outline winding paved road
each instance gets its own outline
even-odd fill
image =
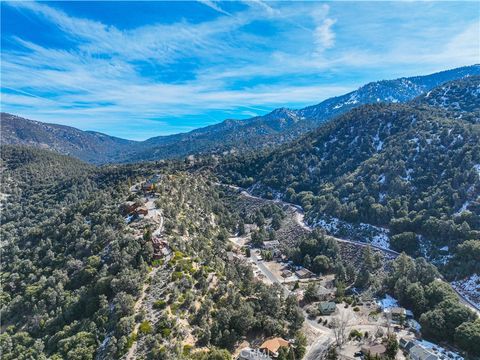
[[[225,186],[237,191],[242,195],[249,198],[271,202],[290,207],[295,212],[295,220],[301,227],[307,231],[313,231],[313,228],[304,222],[304,211],[302,207],[298,205],[280,200],[271,200],[252,195],[246,190],[240,187],[232,185],[222,184],[217,185]],[[371,244],[339,238],[337,237],[329,236],[339,242],[352,244],[361,247],[365,247],[370,245],[370,247],[381,251],[390,257],[393,258],[399,257],[400,253],[390,249]],[[461,302],[475,312],[480,316],[480,310],[477,305],[458,291],[452,286],[451,287],[458,296]],[[442,277],[442,281],[448,282]]]
[[[228,187],[237,191],[242,195],[249,198],[271,202],[287,206],[293,210],[296,214],[295,219],[298,224],[304,229],[310,232],[314,229],[304,221],[304,211],[302,207],[296,204],[291,203],[280,200],[271,200],[262,198],[251,194],[246,190],[237,186],[231,185],[219,184]],[[349,243],[357,246],[364,247],[368,246],[368,245],[372,248],[377,249],[395,258],[401,254],[391,249],[382,247],[372,244],[345,239],[340,238],[328,235],[333,238],[338,242]]]

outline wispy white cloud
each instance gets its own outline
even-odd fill
[[[317,24],[314,31],[314,40],[316,47],[317,52],[321,52],[326,49],[333,47],[335,40],[335,34],[332,28],[336,21],[336,20],[328,16],[330,9],[329,5],[325,4],[318,8],[313,11],[312,15],[315,20]]]
[[[244,0],[243,3],[255,9],[259,9],[264,11],[267,15],[272,16],[280,15],[281,12],[277,9],[276,9],[271,6],[266,2],[261,0]]]
[[[336,20],[330,18],[326,18],[322,23],[322,24],[316,27],[315,32],[316,37],[315,40],[318,47],[326,49],[330,48],[334,45],[335,35],[331,27],[335,24]]]
[[[427,46],[428,40],[439,36],[437,29],[423,38],[410,37],[407,42],[400,36],[382,47],[344,45],[346,34],[341,33],[347,20],[334,11],[336,5],[312,2],[271,3],[249,0],[241,10],[226,12],[222,3],[207,0],[201,2],[221,14],[198,22],[190,22],[185,19],[169,23],[153,23],[126,30],[86,18],[74,17],[46,3],[19,2],[6,5],[27,12],[56,27],[68,41],[68,46],[55,48],[16,36],[8,37],[16,46],[2,51],[2,106],[7,110],[42,120],[65,123],[86,128],[101,130],[114,123],[126,128],[134,123],[150,127],[152,134],[190,128],[186,119],[195,116],[220,122],[222,114],[241,117],[260,114],[279,106],[300,106],[318,102],[325,98],[346,92],[377,75],[371,69],[401,69],[415,65],[418,72],[478,62],[478,20],[465,23],[460,32],[458,24],[448,25],[443,33],[453,33]],[[363,71],[369,75],[342,81],[337,74]],[[270,33],[250,30],[255,24],[269,25]],[[182,67],[187,60],[190,67]],[[171,119],[177,119],[174,128]],[[371,45],[367,37],[365,44]]]
[[[209,7],[214,10],[225,15],[231,16],[231,14],[221,8],[218,4],[218,3],[212,0],[197,0],[201,3],[208,7]]]

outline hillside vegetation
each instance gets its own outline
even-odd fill
[[[416,101],[428,105],[446,110],[450,113],[450,117],[452,117],[474,123],[480,123],[480,76],[470,76],[465,78],[448,82],[419,97]]]
[[[61,154],[68,155],[96,164],[109,162],[124,155],[130,147],[134,146],[136,142],[110,136],[101,133],[88,131],[83,131],[72,127],[54,124],[49,124],[26,119],[21,117],[5,113],[0,113],[1,139],[2,145],[20,145],[29,146],[56,151]]]
[[[1,115],[1,136],[2,144],[19,144],[54,150],[60,153],[70,155],[92,163],[132,162],[184,157],[193,154],[203,154],[271,148],[293,140],[333,118],[365,104],[385,103],[405,103],[448,81],[462,79],[468,76],[480,75],[480,65],[472,65],[427,75],[371,82],[350,93],[327,99],[318,104],[297,110],[282,108],[276,109],[267,114],[243,120],[228,119],[218,124],[196,129],[187,133],[153,137],[144,141],[130,141],[95,132],[83,131],[66,126],[42,123],[3,113]]]
[[[1,291],[2,331],[0,342],[3,359],[120,359],[137,343],[136,355],[148,359],[192,359],[189,348],[207,346],[212,349],[212,355],[230,353],[214,350],[218,347],[230,350],[249,333],[294,337],[304,320],[294,297],[286,298],[278,287],[270,287],[254,279],[251,268],[245,264],[226,262],[226,252],[229,234],[236,229],[239,219],[228,198],[214,183],[208,174],[198,172],[190,174],[182,163],[150,164],[96,168],[69,157],[42,150],[14,146],[2,147],[2,217],[1,221],[2,251]],[[174,253],[169,260],[153,260],[152,229],[146,228],[138,237],[120,214],[119,204],[134,197],[129,190],[133,182],[151,176],[155,170],[163,173],[162,181],[156,189],[156,202],[164,218],[164,238]],[[150,282],[151,289],[146,301],[149,309],[154,309],[154,317],[136,309],[136,303]],[[155,277],[148,277],[155,268]]]
[[[441,247],[448,246],[453,249],[467,240],[478,240],[480,227],[480,204],[477,199],[480,192],[480,127],[466,122],[448,118],[445,112],[419,106],[379,104],[364,106],[342,116],[277,151],[244,157],[232,157],[218,171],[226,178],[268,196],[279,195],[304,207],[309,222],[314,225],[326,215],[352,223],[365,223],[388,228],[392,232],[391,245],[394,249],[416,255],[423,254],[428,247],[428,253],[433,259]],[[476,268],[468,268],[465,273],[475,272]]]

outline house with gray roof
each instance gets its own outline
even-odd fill
[[[429,351],[423,347],[419,345],[414,345],[416,346],[411,347],[409,351],[408,350],[409,355],[412,360],[439,360],[439,357],[433,353]]]

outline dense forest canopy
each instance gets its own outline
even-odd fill
[[[230,205],[229,199],[214,182],[210,175],[200,170],[190,175],[183,163],[131,165],[96,168],[71,158],[45,151],[20,147],[4,147],[2,151],[3,180],[1,193],[8,197],[2,204],[2,325],[1,346],[4,359],[67,359],[119,358],[126,353],[135,341],[139,342],[146,358],[167,359],[190,358],[180,345],[185,337],[185,328],[173,319],[184,319],[199,346],[216,346],[230,350],[248,332],[263,332],[265,336],[278,335],[294,338],[303,321],[296,299],[286,297],[279,288],[271,288],[254,280],[252,270],[247,265],[226,262],[227,236],[237,228],[240,216]],[[150,176],[155,171],[163,172],[162,181],[155,190],[159,195],[156,203],[163,211],[165,236],[175,254],[169,262],[154,260],[149,228],[141,238],[136,238],[119,212],[119,204],[133,197],[128,188],[137,180]],[[152,279],[154,306],[160,317],[155,326],[133,310],[147,276],[154,267],[159,269],[159,276]],[[133,331],[137,321],[142,321],[137,334]],[[219,283],[211,287],[212,278]]]
[[[358,107],[300,138],[275,149],[248,153],[196,156],[181,160],[96,167],[67,156],[23,146],[1,146],[1,226],[2,248],[1,291],[2,323],[1,346],[4,359],[119,359],[133,349],[145,359],[227,359],[238,344],[252,334],[264,337],[279,336],[293,340],[296,345],[281,355],[285,358],[302,358],[306,342],[301,330],[305,319],[297,298],[279,284],[267,285],[257,279],[248,263],[232,259],[230,236],[242,236],[249,226],[251,246],[260,247],[286,230],[281,228],[292,213],[288,205],[270,202],[247,212],[238,191],[219,183],[237,184],[266,199],[280,198],[303,207],[308,225],[323,225],[326,217],[351,224],[370,225],[388,232],[390,248],[405,253],[392,262],[366,245],[349,259],[343,246],[323,230],[293,232],[281,248],[291,265],[311,270],[313,274],[334,276],[335,301],[357,301],[345,295],[346,288],[364,290],[374,295],[392,294],[419,319],[424,337],[453,345],[470,354],[478,354],[479,322],[477,315],[459,302],[457,295],[441,278],[441,272],[449,281],[480,273],[480,125],[478,121],[479,77],[471,77],[443,85],[407,104],[377,104]],[[168,243],[169,257],[157,259],[153,243],[155,228],[150,224],[134,227],[119,205],[150,202],[161,218],[162,240]],[[138,193],[139,184],[155,175],[160,180],[153,184],[150,192]],[[315,286],[306,286],[303,301],[308,302],[316,297]],[[145,299],[147,312],[138,310],[139,299]],[[442,263],[439,271],[423,257]],[[272,258],[273,252],[262,250],[262,256]]]
[[[419,105],[379,104],[360,107],[332,121],[292,143],[286,145],[275,151],[229,157],[219,168],[218,173],[225,181],[231,181],[265,196],[278,196],[304,206],[309,223],[315,224],[326,215],[351,223],[366,223],[390,229],[392,248],[416,256],[428,253],[433,259],[439,255],[439,249],[448,245],[459,256],[460,245],[467,241],[477,242],[480,237],[480,125],[454,117],[450,111]],[[467,261],[469,265],[455,269],[451,274],[463,276],[478,272],[478,267]],[[463,82],[469,92],[478,88],[478,79]],[[451,93],[457,97],[459,91]]]

